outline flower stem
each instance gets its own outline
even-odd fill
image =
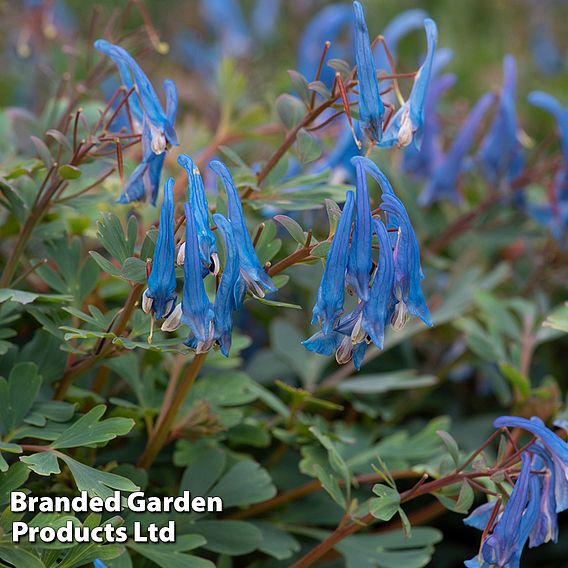
[[[166,441],[169,433],[176,419],[178,413],[196,379],[199,372],[206,358],[207,353],[197,353],[181,379],[180,385],[168,408],[163,412],[163,418],[155,427],[148,441],[146,448],[137,463],[138,467],[145,469],[149,469]]]

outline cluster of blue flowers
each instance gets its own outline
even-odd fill
[[[187,324],[190,331],[185,344],[199,353],[206,352],[217,344],[225,356],[229,355],[232,333],[232,313],[240,308],[248,289],[254,296],[263,297],[268,292],[276,292],[276,287],[260,263],[247,229],[239,197],[231,175],[226,165],[217,160],[210,163],[210,167],[221,180],[225,188],[228,202],[228,218],[216,212],[212,216],[212,220],[223,240],[226,258],[222,271],[220,266],[216,236],[210,226],[208,202],[199,170],[189,155],[181,154],[177,161],[188,173],[188,199],[184,205],[185,221],[185,241],[181,243],[176,254],[175,230],[174,179],[169,177],[165,185],[163,202],[161,207],[159,228],[147,291],[143,292],[142,309],[156,319],[166,318],[160,328],[164,331],[173,331],[183,324]],[[184,284],[181,304],[176,304],[176,256],[178,265],[183,265]],[[203,280],[210,274],[216,277],[220,275],[214,301],[210,300]]]
[[[421,281],[424,277],[420,263],[420,251],[416,236],[405,208],[382,171],[368,158],[357,156],[352,159],[357,174],[356,197],[349,191],[328,255],[311,323],[319,323],[322,329],[302,343],[308,350],[328,356],[334,353],[339,364],[352,360],[358,370],[368,345],[372,341],[378,348],[383,349],[385,326],[390,321],[394,329],[400,329],[406,322],[409,314],[419,317],[426,325],[432,325],[428,308],[421,287]],[[376,180],[382,190],[382,199],[379,208],[386,216],[385,222],[378,216],[372,217],[366,177],[368,173]],[[346,288],[358,298],[357,306],[347,314],[343,314]],[[373,263],[373,235],[376,236],[379,251],[377,263]]]
[[[94,43],[94,47],[113,61],[117,66],[122,84],[127,91],[134,90],[128,102],[134,133],[141,134],[143,159],[126,182],[122,195],[118,199],[118,203],[128,203],[134,201],[150,200],[152,204],[156,204],[165,154],[168,145],[178,145],[174,124],[177,112],[178,102],[177,90],[173,81],[166,80],[163,85],[166,98],[166,107],[165,111],[149,79],[131,55],[124,49],[105,40],[100,39]]]
[[[536,439],[521,455],[521,468],[511,493],[505,505],[498,501],[490,501],[478,507],[464,520],[465,524],[483,530],[485,537],[482,541],[479,554],[464,564],[469,568],[490,568],[496,566],[504,568],[518,568],[522,551],[528,540],[529,547],[533,548],[550,541],[556,542],[558,538],[557,513],[568,509],[568,444],[552,431],[545,426],[541,419],[533,417],[529,420],[517,417],[502,416],[493,423],[496,428],[520,428],[534,435]]]

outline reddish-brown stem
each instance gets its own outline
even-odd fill
[[[325,41],[324,45],[316,73],[314,78],[314,82],[319,80],[321,73],[325,60],[327,53],[331,45],[331,41]],[[310,102],[310,109],[313,109],[315,103],[316,91],[312,91]]]

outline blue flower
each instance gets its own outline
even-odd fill
[[[246,55],[250,48],[251,44],[247,25],[238,0],[202,0],[200,6],[205,22],[215,31],[221,42],[221,50],[223,55],[239,57]]]
[[[213,219],[224,240],[226,253],[226,259],[224,268],[216,294],[214,305],[214,338],[219,344],[223,355],[228,356],[231,345],[232,324],[232,312],[237,309],[240,303],[241,291],[238,246],[231,223],[220,214],[214,214]]]
[[[351,360],[358,371],[366,351],[367,342],[366,335],[360,332],[360,324],[362,316],[363,303],[359,303],[355,309],[337,319],[332,329],[326,333],[323,328],[301,343],[310,351],[325,356],[330,356],[335,353],[336,360],[340,364],[345,364]]]
[[[418,178],[425,178],[429,177],[443,157],[440,138],[441,128],[437,108],[440,97],[456,83],[456,76],[452,74],[446,74],[438,78],[433,79],[427,92],[424,109],[424,123],[422,131],[422,142],[419,150],[414,145],[406,146],[403,153],[402,170]]]
[[[338,46],[336,40],[343,28],[347,27],[351,22],[352,14],[350,7],[346,4],[336,3],[325,7],[316,14],[308,24],[303,32],[299,43],[297,55],[298,61],[298,70],[308,81],[312,81],[315,77],[325,43],[328,39],[332,44],[328,56],[332,58],[341,58],[346,56],[345,51]],[[335,72],[325,64],[321,70],[320,80],[331,88]]]
[[[373,219],[373,230],[378,239],[379,247],[379,257],[370,292],[369,301],[364,304],[363,311],[362,327],[379,349],[383,349],[385,324],[390,320],[396,301],[393,293],[395,278],[394,260],[389,236],[386,228],[380,219]]]
[[[165,151],[166,143],[177,145],[177,137],[173,125],[164,110],[151,83],[141,68],[126,50],[105,40],[99,39],[94,44],[95,48],[112,59],[118,67],[126,86],[130,83],[136,86],[140,106],[143,112],[144,120],[148,120],[151,136],[151,148],[154,153],[159,154]],[[127,79],[129,72],[133,78]]]
[[[568,509],[568,443],[563,440],[552,431],[546,427],[541,419],[537,417],[533,417],[529,420],[524,418],[509,416],[504,416],[497,418],[494,422],[495,428],[508,427],[515,427],[523,429],[531,433],[538,438],[548,453],[554,464],[554,475],[555,481],[554,488],[556,500],[556,512],[560,512]]]
[[[419,204],[428,205],[436,201],[449,200],[457,204],[462,200],[457,187],[459,176],[462,170],[464,160],[473,142],[480,123],[485,113],[495,98],[491,93],[487,93],[478,100],[460,130],[449,149],[439,164],[432,173],[430,180],[419,198]]]
[[[489,183],[496,184],[502,179],[510,181],[517,177],[522,169],[524,160],[522,153],[522,149],[517,136],[518,127],[515,103],[516,95],[516,81],[517,73],[515,59],[511,56],[506,56],[503,61],[504,76],[497,113],[492,123],[480,145],[478,155],[482,168]]]
[[[175,305],[176,297],[175,250],[174,219],[173,178],[168,178],[164,188],[164,197],[160,214],[160,222],[150,277],[148,281],[148,289],[144,292],[142,302],[143,309],[147,314],[151,311],[156,319],[169,316]]]
[[[373,144],[381,141],[384,112],[384,106],[380,96],[377,74],[362,5],[357,0],[353,4],[355,16],[355,55],[357,67],[357,76],[359,87],[359,113],[362,130]]]
[[[471,560],[464,563],[469,568],[490,568],[495,565],[504,568],[518,568],[523,548],[538,519],[541,488],[539,479],[537,475],[531,475],[532,464],[529,455],[525,453],[521,456],[522,464],[520,473],[505,507],[493,530],[482,543],[480,555]]]
[[[135,201],[142,201],[149,198],[152,205],[156,204],[162,170],[165,158],[165,153],[156,154],[152,151],[151,142],[151,131],[148,121],[144,121],[142,132],[142,144],[143,160],[136,168],[127,181],[123,191],[117,202],[123,204]],[[176,86],[172,81],[166,80],[164,83],[164,89],[166,93],[166,113],[169,121],[173,124],[176,118],[178,103],[178,98]]]
[[[348,191],[346,195],[346,201],[334,236],[327,256],[325,268],[318,292],[316,303],[313,310],[312,324],[319,322],[325,335],[330,334],[343,310],[344,300],[345,276],[349,252],[349,241],[351,229],[354,205],[353,191]]]
[[[259,260],[250,237],[248,233],[239,196],[231,175],[226,165],[220,161],[216,160],[210,163],[210,167],[223,182],[228,197],[228,215],[238,244],[241,276],[248,289],[259,297],[264,297],[266,292],[273,292],[277,290],[270,276],[266,273]]]
[[[107,568],[106,564],[104,564],[101,560],[97,559],[93,562],[93,568]]]
[[[186,222],[186,234],[184,266],[184,283],[182,301],[172,312],[161,327],[162,331],[174,331],[181,323],[189,325],[190,331],[188,341],[184,343],[199,352],[209,351],[213,342],[213,322],[214,316],[213,307],[207,295],[201,273],[201,261],[199,253],[199,245],[197,237],[197,229],[194,214],[189,203],[185,202],[184,207]]]
[[[424,62],[417,72],[409,98],[401,107],[392,118],[379,146],[386,147],[396,145],[404,147],[413,143],[415,147],[419,148],[421,143],[424,120],[424,109],[436,47],[437,37],[437,30],[435,22],[429,18],[423,21],[427,38],[427,54]]]
[[[251,16],[251,22],[253,31],[255,36],[262,40],[268,39],[274,32],[277,25],[281,7],[281,3],[280,0],[257,0],[254,6]]]
[[[202,266],[202,277],[206,276],[209,271],[211,263],[214,267],[214,274],[218,273],[218,254],[215,236],[209,224],[209,212],[208,203],[201,175],[197,166],[188,154],[181,154],[177,160],[178,164],[182,166],[186,171],[188,176],[188,200],[194,215],[197,229],[197,236],[199,244],[199,250]],[[185,253],[185,245],[181,245],[178,257],[178,264],[182,265]]]
[[[346,280],[349,287],[353,288],[360,300],[367,300],[369,296],[369,283],[372,266],[371,248],[372,234],[372,221],[369,196],[364,165],[359,157],[354,157],[352,163],[356,169],[356,196],[354,230],[352,235],[350,251],[347,266]]]

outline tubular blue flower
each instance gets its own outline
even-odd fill
[[[504,568],[514,568],[518,567],[523,548],[538,518],[540,497],[540,484],[538,476],[531,475],[531,459],[526,453],[521,456],[522,462],[521,471],[501,516],[495,525],[492,531],[482,544],[480,555],[464,564],[469,568],[489,568],[493,566],[498,566]]]
[[[373,144],[381,141],[384,112],[384,106],[379,93],[379,85],[363,9],[361,3],[356,0],[353,4],[355,16],[355,52],[357,68],[357,76],[359,87],[359,112],[361,127],[363,131]]]
[[[486,93],[477,102],[470,113],[446,154],[432,174],[429,182],[419,198],[419,204],[428,205],[435,201],[448,200],[458,204],[461,200],[457,185],[459,176],[463,166],[463,162],[472,144],[480,122],[494,99],[493,93]]]
[[[213,310],[205,289],[204,283],[201,274],[201,264],[197,234],[196,222],[190,204],[186,202],[184,208],[186,219],[186,250],[184,262],[184,284],[181,308],[181,322],[188,325],[191,331],[190,337],[195,339],[197,352],[206,351],[210,348],[212,338],[211,328],[214,316]]]
[[[367,342],[365,334],[361,333],[360,325],[363,303],[359,303],[355,309],[339,318],[329,333],[325,333],[322,329],[301,343],[310,351],[325,356],[330,356],[335,353],[336,360],[340,364],[345,364],[351,360],[358,371],[366,351]]]
[[[395,276],[394,260],[389,236],[386,228],[380,219],[373,219],[373,231],[377,236],[379,244],[379,258],[370,292],[369,301],[364,304],[363,312],[362,327],[379,349],[383,349],[385,324],[390,320],[396,300],[393,295]]]
[[[221,48],[224,55],[239,57],[246,55],[250,48],[251,44],[247,25],[238,0],[201,0],[201,9],[205,22],[214,30],[221,40]]]
[[[533,91],[527,96],[528,100],[531,104],[540,108],[553,115],[557,122],[560,139],[565,162],[568,163],[568,107],[563,107],[556,98],[549,94],[541,91]]]
[[[478,156],[485,175],[490,184],[496,184],[502,179],[510,181],[519,175],[524,161],[521,147],[517,134],[518,127],[515,103],[516,95],[516,81],[517,73],[515,59],[509,55],[503,59],[503,69],[504,77],[499,102],[499,106],[492,124],[480,145]]]
[[[529,538],[529,546],[533,548],[550,541],[557,542],[558,536],[558,527],[556,507],[555,486],[555,473],[553,461],[548,453],[541,444],[538,442],[529,449],[533,454],[532,470],[542,472],[537,474],[541,481],[541,496],[538,519],[534,526]]]
[[[417,72],[409,98],[396,113],[391,120],[382,140],[379,145],[383,147],[395,146],[404,147],[412,144],[419,149],[422,141],[422,131],[424,123],[424,109],[437,42],[437,28],[434,21],[428,18],[424,22],[427,40],[427,54],[424,62]]]
[[[101,560],[97,559],[93,562],[93,568],[107,568],[106,564],[104,564]]]
[[[151,311],[156,319],[169,316],[175,305],[176,297],[175,250],[174,219],[173,178],[168,178],[164,188],[164,197],[160,214],[160,222],[150,277],[148,281],[148,289],[143,293],[142,304],[143,309],[147,314]]]
[[[151,83],[146,75],[129,53],[121,47],[104,40],[100,39],[94,42],[94,47],[102,53],[112,59],[118,67],[121,75],[127,75],[127,70],[132,74],[131,82],[136,86],[139,101],[145,120],[148,120],[151,133],[151,148],[154,153],[160,154],[166,150],[166,142],[172,145],[178,145],[177,137],[173,126],[163,108]],[[128,80],[123,76],[123,82]]]
[[[264,40],[270,37],[276,28],[281,7],[281,3],[280,0],[257,0],[254,6],[251,16],[251,23],[255,36],[262,40]]]
[[[456,76],[452,74],[446,74],[438,78],[433,79],[427,92],[424,110],[424,124],[422,132],[422,142],[419,150],[413,144],[405,148],[403,153],[402,170],[417,178],[428,178],[442,158],[443,154],[440,139],[441,128],[437,108],[440,97],[456,83]]]
[[[405,208],[401,201],[393,193],[383,193],[380,208],[390,215],[394,215],[399,228],[398,235],[394,251],[395,275],[395,295],[399,302],[396,307],[396,316],[402,318],[404,314],[400,312],[407,308],[411,315],[418,317],[428,326],[432,326],[430,314],[420,283],[424,277],[421,266],[419,245],[413,228]]]
[[[489,501],[475,508],[463,521],[465,525],[470,526],[479,530],[483,531],[487,525],[496,506],[498,506],[497,501]],[[498,513],[495,520],[499,519],[501,513]]]
[[[226,165],[220,161],[216,160],[211,162],[209,166],[222,181],[226,191],[228,200],[228,216],[238,243],[241,277],[248,288],[257,296],[264,297],[266,291],[273,292],[277,290],[269,275],[264,270],[259,260],[250,237],[248,233],[239,196],[231,175]]]
[[[152,205],[156,204],[162,170],[165,158],[165,153],[156,154],[152,151],[151,144],[151,130],[147,121],[143,121],[142,140],[143,160],[136,168],[127,181],[123,191],[117,202],[123,204],[135,201],[142,201],[149,198]],[[178,102],[177,90],[173,81],[165,80],[163,84],[166,95],[167,108],[166,113],[169,121],[174,124],[177,112]]]
[[[312,324],[319,322],[325,335],[330,334],[343,310],[344,300],[344,284],[349,252],[349,240],[351,229],[354,205],[353,191],[348,191],[346,195],[346,201],[334,236],[327,256],[325,268],[318,292],[316,303],[313,310]]]
[[[511,416],[504,416],[497,418],[494,423],[495,428],[508,427],[515,427],[523,429],[531,433],[538,438],[552,459],[554,466],[554,472],[555,484],[554,488],[556,501],[556,512],[560,512],[568,509],[568,443],[563,440],[552,431],[546,427],[541,419],[537,417],[533,417],[529,420],[523,418]]]
[[[337,44],[336,40],[343,29],[348,27],[352,18],[351,8],[347,4],[337,3],[325,7],[312,18],[302,33],[297,52],[298,68],[299,72],[307,78],[308,82],[313,80],[317,71],[324,45],[328,39],[332,44],[328,54],[329,58],[342,58],[347,54]],[[330,87],[334,77],[334,71],[324,64],[320,76],[320,80]]]
[[[214,305],[214,336],[219,345],[223,355],[228,356],[231,347],[232,329],[232,312],[238,306],[240,298],[240,284],[238,248],[233,229],[230,222],[220,214],[214,214],[213,219],[224,240],[226,252],[226,260],[224,268],[216,294]]]
[[[197,231],[197,236],[199,244],[199,250],[202,266],[202,276],[204,277],[209,271],[211,263],[215,266],[214,271],[215,275],[218,270],[218,259],[215,235],[211,229],[209,222],[209,212],[208,203],[201,175],[197,166],[189,155],[185,154],[181,154],[177,160],[178,164],[186,170],[188,177],[188,200],[194,215]],[[178,264],[183,264],[183,260],[185,251],[185,245],[180,246],[180,254],[178,257]]]
[[[353,289],[361,300],[367,300],[369,296],[369,283],[372,266],[371,248],[372,234],[372,221],[369,196],[364,165],[359,157],[354,157],[352,163],[356,169],[356,196],[354,230],[353,229],[350,251],[347,266],[346,280],[349,287]]]

